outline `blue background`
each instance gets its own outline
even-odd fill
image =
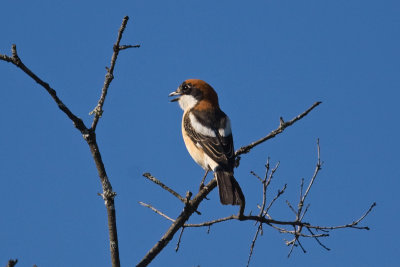
[[[322,242],[333,250],[325,251],[313,239],[301,240],[308,253],[296,249],[288,260],[284,239],[292,239],[267,227],[257,242],[251,266],[398,266],[397,257],[399,253],[397,223],[399,219],[399,162],[400,6],[398,1],[230,1],[98,1],[7,1],[2,1],[0,21],[0,53],[10,54],[11,43],[16,43],[20,56],[26,65],[54,88],[71,110],[89,124],[92,119],[88,114],[96,105],[104,79],[105,67],[109,65],[113,44],[123,16],[129,15],[130,19],[122,44],[142,44],[141,49],[122,50],[97,131],[98,141],[110,180],[117,195],[116,206],[122,266],[134,266],[165,232],[170,223],[150,210],[139,205],[138,201],[148,202],[174,218],[183,208],[179,201],[140,175],[148,171],[184,196],[187,190],[196,191],[203,173],[186,152],[180,133],[181,111],[177,105],[169,103],[168,94],[187,78],[201,78],[210,83],[219,93],[221,107],[231,118],[236,149],[265,135],[278,126],[281,115],[286,121],[302,112],[316,101],[323,101],[322,105],[278,137],[259,146],[243,158],[235,174],[247,198],[247,211],[257,212],[256,206],[261,200],[261,187],[250,171],[263,175],[265,161],[270,155],[272,164],[281,163],[269,192],[269,200],[287,182],[287,191],[269,213],[276,219],[289,220],[294,218],[285,203],[286,199],[296,205],[301,177],[310,180],[316,163],[316,139],[320,138],[323,168],[308,198],[311,206],[305,220],[318,225],[334,225],[348,223],[362,215],[373,201],[379,204],[363,224],[371,227],[371,231],[337,230]],[[0,218],[0,264],[5,265],[9,258],[19,258],[18,266],[110,266],[105,208],[100,196],[101,186],[87,145],[70,121],[56,106],[45,90],[11,64],[0,62],[1,95],[0,100],[0,199],[2,214]],[[153,262],[153,266],[245,266],[256,227],[253,223],[233,221],[213,226],[209,235],[206,228],[185,230],[179,252],[174,251],[178,234]],[[221,206],[216,189],[200,207],[203,216],[194,215],[190,222],[199,222],[236,213],[237,207]]]

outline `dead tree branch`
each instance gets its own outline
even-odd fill
[[[160,215],[168,220],[172,222],[175,222],[175,220],[171,218],[164,213],[155,208],[149,204],[145,203],[140,201],[139,204],[152,210],[156,213]]]
[[[106,67],[107,72],[101,94],[100,98],[97,105],[92,112],[88,114],[94,114],[94,118],[91,127],[91,131],[95,131],[98,122],[103,113],[103,107],[108,90],[110,84],[114,78],[114,70],[119,51],[129,48],[136,47],[137,49],[141,45],[128,45],[120,46],[120,42],[122,38],[123,33],[126,27],[129,17],[125,16],[122,22],[122,24],[118,32],[117,40],[113,47],[114,52],[111,59],[110,67]]]
[[[142,175],[148,179],[161,187],[165,190],[167,191],[176,197],[183,203],[185,203],[185,198],[184,198],[176,192],[164,184],[159,180],[153,176],[149,173],[145,173]]]
[[[266,223],[265,220],[267,220],[269,224],[273,223],[280,224],[293,225],[293,222],[286,222],[276,221],[272,219],[266,219],[265,217],[255,216],[242,216],[240,211],[238,215],[234,215],[209,222],[206,222],[201,225],[191,224],[186,224],[191,215],[196,212],[198,207],[201,202],[217,185],[215,178],[214,178],[204,187],[200,189],[194,198],[186,203],[183,210],[176,220],[172,224],[165,234],[163,236],[148,252],[136,266],[147,266],[168,243],[173,237],[178,230],[182,227],[194,227],[209,226],[216,223],[234,219],[241,220],[261,220],[260,223]],[[247,153],[254,147],[270,139],[283,132],[287,128],[307,115],[317,106],[322,102],[316,102],[308,109],[288,122],[284,122],[281,117],[279,127],[263,138],[246,146],[241,148],[234,153],[237,160],[237,167],[239,163],[239,155]],[[294,222],[294,225],[298,225],[300,222]],[[161,184],[154,181],[152,181],[159,185]],[[170,193],[172,192],[162,187]],[[149,177],[149,174],[144,175]]]
[[[299,120],[306,116],[316,107],[322,103],[322,102],[319,101],[314,103],[311,107],[291,120],[285,123],[282,117],[280,119],[280,123],[279,127],[275,130],[274,130],[264,137],[246,146],[239,148],[235,153],[236,157],[242,154],[244,154],[249,153],[251,149],[260,144],[272,138],[281,133],[288,127],[292,125]]]
[[[186,201],[185,205],[181,213],[177,218],[172,224],[167,231],[162,237],[147,253],[137,265],[138,266],[147,266],[162,250],[170,241],[178,230],[181,228],[194,212],[196,212],[198,207],[203,200],[217,185],[216,179],[214,178],[204,187],[199,191],[193,199]]]
[[[94,116],[92,125],[89,129],[84,123],[83,120],[75,115],[61,100],[57,95],[56,91],[47,83],[40,78],[24,64],[18,55],[16,45],[13,43],[11,50],[12,56],[9,56],[0,54],[0,60],[1,60],[11,63],[24,72],[46,90],[57,104],[60,110],[64,112],[73,123],[75,127],[79,130],[86,141],[89,147],[98,172],[103,191],[100,195],[103,197],[107,211],[108,225],[110,244],[111,259],[113,267],[119,267],[120,265],[118,241],[114,200],[116,194],[113,190],[105,169],[97,142],[95,132],[97,124],[103,112],[103,107],[109,86],[114,77],[113,73],[118,55],[119,51],[128,48],[128,46],[120,46],[119,44],[128,21],[129,17],[127,15],[123,20],[118,32],[117,40],[113,47],[113,55],[112,55],[110,67],[107,68],[107,72],[99,101],[93,112]]]
[[[263,225],[267,225],[280,232],[280,233],[292,235],[293,239],[285,242],[290,248],[288,256],[290,256],[295,246],[300,248],[305,254],[306,250],[300,240],[300,238],[313,238],[323,249],[330,250],[318,239],[324,237],[328,237],[331,230],[349,228],[369,230],[367,226],[358,226],[372,210],[377,205],[374,202],[370,207],[359,219],[347,224],[335,226],[321,226],[312,224],[303,220],[311,205],[307,204],[304,210],[305,201],[317,177],[322,165],[320,158],[320,149],[319,140],[317,140],[317,161],[315,169],[306,190],[303,195],[304,178],[300,185],[300,197],[297,205],[297,209],[287,201],[288,206],[296,218],[292,221],[285,221],[273,219],[269,213],[269,210],[276,201],[286,190],[286,184],[277,193],[267,205],[267,190],[279,165],[279,161],[271,171],[268,158],[264,178],[262,178],[253,172],[251,172],[262,185],[262,204],[257,206],[260,210],[259,215],[233,215],[213,220],[195,224],[186,222],[197,208],[200,203],[217,184],[214,178],[207,186],[200,190],[193,200],[188,201],[183,210],[176,220],[171,219],[171,218],[147,204],[155,212],[173,222],[171,226],[158,243],[151,249],[137,266],[147,266],[154,258],[168,243],[179,229],[194,227],[209,227],[215,224],[221,223],[232,220],[245,221],[253,221],[258,225],[253,239],[250,246],[250,251],[247,266],[249,266],[251,258],[253,254],[256,241],[259,236],[263,231]],[[154,178],[153,181],[157,184],[162,184],[159,180]],[[173,190],[164,185],[162,187],[167,191]],[[324,233],[313,233],[313,229],[320,231]],[[308,234],[302,231],[307,228]],[[181,236],[180,236],[177,247],[179,247]]]
[[[140,45],[123,45],[119,46],[119,50],[121,50],[119,51],[131,48],[140,48]]]

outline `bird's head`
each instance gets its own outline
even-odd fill
[[[169,94],[169,96],[178,96],[170,101],[173,102],[178,101],[181,108],[185,111],[194,108],[196,105],[196,108],[201,109],[214,108],[219,107],[218,100],[218,96],[214,90],[209,84],[202,80],[196,79],[188,79],[181,84],[177,89],[177,90]]]

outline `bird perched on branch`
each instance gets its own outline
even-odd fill
[[[184,142],[189,153],[196,163],[200,165],[206,172],[213,171],[218,185],[221,204],[240,205],[242,210],[244,210],[245,202],[245,198],[239,185],[233,175],[234,163],[234,149],[230,121],[227,115],[220,109],[218,101],[218,95],[208,83],[198,79],[190,79],[183,82],[176,91],[172,92],[169,96],[179,96],[170,102],[177,101],[184,112],[182,122],[182,131]]]

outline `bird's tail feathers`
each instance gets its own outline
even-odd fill
[[[244,206],[245,202],[245,198],[241,189],[238,183],[234,177],[232,172],[222,171],[216,171],[215,173],[218,185],[220,200],[222,204],[227,205],[237,205]]]

